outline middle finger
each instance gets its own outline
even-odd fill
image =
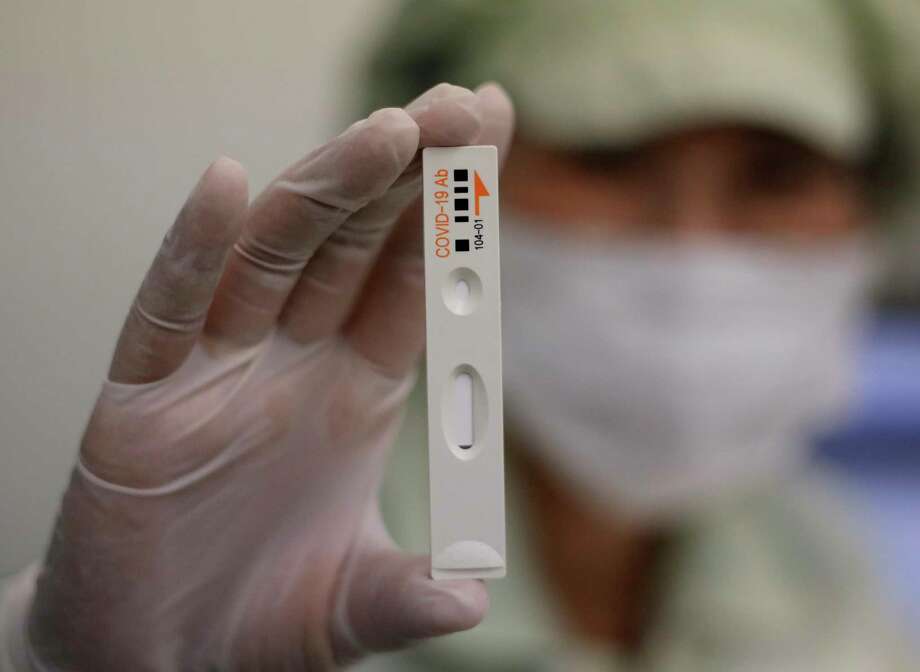
[[[343,223],[322,245],[307,266],[291,294],[280,318],[280,324],[285,333],[298,342],[305,343],[321,339],[336,333],[346,320],[366,279],[395,223],[403,211],[419,198],[421,177],[421,161],[416,158],[384,196],[366,206]],[[472,91],[460,87],[443,84],[430,90],[407,107],[406,111],[419,125],[420,135],[419,147],[469,144],[477,137],[483,122],[481,100]]]
[[[378,111],[350,127],[340,135],[290,167],[271,183],[251,205],[216,292],[205,327],[205,334],[222,341],[244,346],[258,342],[271,330],[288,294],[312,255],[325,238],[352,214],[387,191],[409,163],[416,152],[419,132],[417,124],[402,110],[390,108]]]
[[[223,341],[245,346],[258,342],[272,329],[304,270],[316,264],[316,275],[322,279],[323,266],[329,267],[319,252],[332,235],[342,229],[341,236],[346,239],[361,231],[362,212],[371,204],[383,212],[394,207],[392,200],[382,199],[393,187],[396,194],[403,191],[399,178],[409,166],[424,136],[419,124],[407,110],[388,108],[374,113],[286,170],[253,203],[217,291],[206,325],[206,334]],[[333,296],[326,306],[318,304],[312,312],[321,322],[323,316],[342,309],[341,302]]]

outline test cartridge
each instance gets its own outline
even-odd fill
[[[506,572],[501,341],[501,317],[497,148],[490,145],[423,149],[423,177],[427,362],[427,391],[430,503],[431,574],[434,579],[499,578]]]

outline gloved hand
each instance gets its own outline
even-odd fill
[[[28,650],[13,653],[21,669],[90,671],[325,670],[369,653],[472,627],[482,619],[489,599],[479,581],[432,582],[427,559],[397,550],[381,523],[376,494],[424,340],[422,226],[418,206],[421,146],[483,143],[507,146],[513,115],[508,97],[494,84],[472,91],[439,84],[407,107],[379,110],[287,169],[249,206],[244,169],[230,159],[218,159],[204,174],[166,237],[129,313],[83,443],[21,634]]]

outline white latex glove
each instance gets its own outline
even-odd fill
[[[39,570],[31,607],[7,615],[7,641],[18,670],[110,671],[327,670],[367,652],[397,648],[421,639],[473,627],[485,614],[488,598],[479,581],[433,582],[428,576],[428,559],[400,552],[382,527],[376,495],[424,341],[422,227],[418,206],[421,146],[481,143],[507,146],[513,115],[508,97],[494,84],[470,90],[440,84],[404,109],[380,110],[290,167],[249,206],[245,171],[229,158],[216,161],[202,177],[167,236],[137,296],[118,343],[111,368],[82,443],[79,462],[64,498],[47,558]]]

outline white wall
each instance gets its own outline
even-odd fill
[[[124,313],[152,255],[198,174],[218,154],[230,155],[248,166],[254,193],[289,162],[344,125],[343,111],[354,93],[346,88],[368,36],[386,19],[392,4],[378,0],[274,0],[265,3],[240,0],[75,1],[47,0],[4,0],[0,14],[0,455],[0,576],[15,570],[42,553],[57,504]]]

